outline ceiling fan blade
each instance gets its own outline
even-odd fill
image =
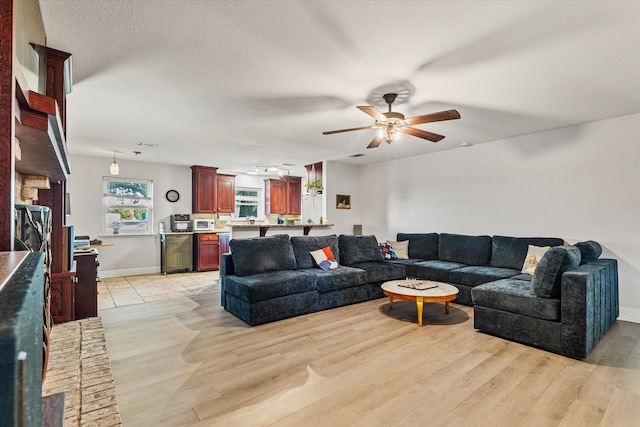
[[[377,120],[387,120],[387,117],[382,114],[379,110],[372,106],[357,106],[357,108],[364,112],[372,117]]]
[[[376,148],[384,141],[384,137],[380,136],[381,135],[376,135],[372,140],[368,146],[366,147],[367,149],[372,148]]]
[[[366,130],[371,129],[374,127],[372,126],[365,126],[367,127],[362,127],[345,129],[330,131],[321,132],[324,134],[322,135],[327,135],[339,133],[346,132],[361,130]]]
[[[415,128],[410,127],[406,127],[402,129],[403,134],[404,133],[424,139],[434,142],[438,142],[444,138],[444,136],[430,132]]]
[[[406,119],[409,125],[413,125],[447,120],[458,119],[461,117],[457,110],[452,109],[435,113],[417,116]]]

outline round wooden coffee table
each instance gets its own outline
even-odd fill
[[[396,280],[383,283],[381,287],[385,295],[389,297],[389,309],[393,308],[393,298],[397,299],[417,302],[416,303],[418,315],[418,325],[422,326],[423,302],[445,302],[445,312],[449,314],[449,302],[455,299],[459,291],[455,286],[444,283],[432,281],[407,279],[408,280]],[[402,284],[423,285],[429,288],[423,290],[400,286]]]

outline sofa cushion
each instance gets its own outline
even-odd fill
[[[366,284],[366,272],[363,270],[346,266],[342,266],[338,269],[334,270],[322,270],[315,268],[299,270],[297,271],[308,276],[310,281],[315,281],[317,291],[321,293],[325,292],[357,286],[361,286]]]
[[[356,263],[371,261],[382,261],[377,239],[374,235],[361,236],[341,235],[338,238],[340,254],[340,263],[348,266],[352,266]]]
[[[557,299],[537,297],[532,282],[512,279],[503,279],[476,286],[471,291],[472,299],[474,305],[535,318],[552,321],[560,321],[560,301]]]
[[[313,258],[310,253],[310,252],[329,246],[336,260],[340,260],[339,256],[338,237],[335,235],[319,236],[292,236],[290,239],[293,249],[297,268],[311,268],[316,266]]]
[[[596,261],[602,253],[602,249],[599,243],[591,240],[588,241],[580,242],[573,245],[580,250],[581,256],[581,260],[580,264],[584,264],[590,262]]]
[[[566,245],[554,247],[547,251],[538,264],[532,279],[532,286],[537,296],[548,298],[559,298],[560,294],[562,275],[565,271],[573,269],[579,266],[581,257],[580,250],[573,246]]]
[[[409,241],[391,241],[387,240],[387,242],[393,249],[393,250],[396,255],[397,259],[409,259],[408,251]]]
[[[291,243],[288,235],[274,235],[276,236],[242,239],[232,239],[229,243],[236,275],[241,276],[245,276],[282,270],[292,270],[296,269],[296,261]]]
[[[439,237],[438,260],[456,262],[464,264],[479,266],[488,265],[491,257],[491,237],[486,235],[476,236],[442,233]]]
[[[427,260],[438,259],[438,253],[439,235],[436,233],[397,233],[397,241],[409,241],[408,254],[409,258],[417,258]]]
[[[463,264],[446,261],[434,260],[427,260],[425,261],[413,262],[405,264],[407,276],[423,279],[445,282],[448,280],[449,271],[461,268],[466,266]]]
[[[490,266],[495,267],[511,268],[520,270],[522,269],[529,245],[540,246],[559,246],[564,243],[563,239],[555,238],[531,237],[521,237],[493,236],[492,241],[491,257]]]
[[[374,283],[392,280],[405,279],[406,277],[406,270],[404,265],[390,262],[382,261],[370,261],[357,263],[352,266],[364,270],[366,273],[367,283]]]
[[[257,274],[249,276],[229,276],[226,278],[225,291],[247,302],[252,303],[295,294],[313,291],[316,291],[316,282],[306,274],[301,274],[297,271],[291,270],[280,270],[280,271]]]
[[[529,246],[522,268],[521,273],[533,275],[538,264],[543,255],[552,247],[548,246],[539,246],[529,245]]]
[[[482,266],[467,266],[455,270],[449,271],[447,282],[455,284],[460,284],[470,286],[475,286],[500,279],[511,277],[519,274],[519,270],[494,267]]]

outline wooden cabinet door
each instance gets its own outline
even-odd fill
[[[235,176],[231,175],[227,175],[217,174],[217,213],[231,213],[235,212]]]
[[[284,181],[276,179],[265,180],[265,209],[267,214],[287,214],[287,203],[286,184]]]
[[[192,209],[194,213],[217,213],[216,183],[216,168],[200,166],[192,166]]]
[[[76,273],[77,281],[74,292],[75,298],[74,304],[75,312],[75,320],[92,317],[96,317],[98,312],[97,305],[97,283],[96,254],[83,254],[74,256],[76,263]]]
[[[287,213],[293,215],[301,215],[301,177],[288,177],[286,181],[286,197],[288,206],[287,207]]]
[[[51,304],[51,316],[52,314],[54,324],[57,324],[71,321],[75,319],[74,288],[75,280],[74,271],[73,275],[70,273],[53,273],[51,276],[51,288],[50,292]]]
[[[219,247],[219,236],[216,234],[205,233],[201,234],[197,234],[196,261],[196,271],[207,271],[219,269],[220,254]]]
[[[164,234],[165,241],[162,256],[162,273],[180,271],[192,271],[193,265],[193,251],[192,234],[176,234],[178,235]]]

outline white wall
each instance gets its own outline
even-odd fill
[[[360,194],[360,167],[355,167],[347,164],[336,162],[326,162],[323,172],[325,181],[325,190],[323,196],[325,200],[325,222],[335,224],[331,232],[337,234],[353,234],[353,224],[362,224],[362,217],[361,212],[365,204]],[[336,209],[336,194],[347,195],[351,195],[351,209]],[[373,231],[365,227],[364,234],[373,234]]]
[[[640,143],[640,114],[636,114],[438,153],[363,166],[359,180],[361,184],[360,213],[366,234],[373,233],[380,240],[395,238],[397,232],[446,232],[472,234],[561,237],[570,243],[591,239],[603,245],[603,257],[616,258],[619,264],[621,319],[640,321]]]
[[[110,159],[94,157],[70,155],[71,171],[66,191],[70,193],[72,215],[67,216],[67,224],[75,225],[75,235],[88,235],[93,239],[97,238],[106,243],[113,243],[113,246],[99,248],[99,274],[103,277],[154,273],[160,271],[160,246],[157,225],[159,221],[163,221],[167,230],[169,229],[169,215],[176,213],[191,213],[191,168],[183,166],[170,166],[159,164],[128,161],[124,159],[117,159],[120,169],[120,177],[127,178],[152,179],[154,184],[154,198],[153,217],[155,234],[151,236],[101,236],[102,216],[102,178],[109,175]],[[165,193],[172,188],[179,192],[181,198],[175,203],[170,203],[165,198]]]

